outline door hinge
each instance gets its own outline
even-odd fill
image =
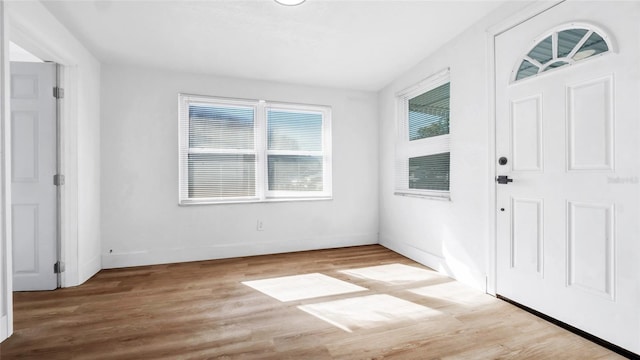
[[[65,98],[64,97],[64,89],[59,87],[54,87],[53,90],[53,94],[54,98],[59,99]]]
[[[53,182],[55,186],[60,186],[65,184],[65,176],[60,174],[56,174],[53,178]]]
[[[57,261],[54,265],[54,273],[58,274],[64,272],[65,270],[65,265],[63,262],[59,261]]]

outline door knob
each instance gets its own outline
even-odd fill
[[[514,181],[513,180],[513,179],[508,178],[508,176],[504,175],[499,175],[501,176],[497,176],[496,180],[498,184],[507,184]]]

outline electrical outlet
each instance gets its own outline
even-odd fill
[[[256,227],[257,231],[263,231],[264,229],[264,225],[262,220],[257,220],[257,224]]]

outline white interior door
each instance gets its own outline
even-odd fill
[[[13,276],[13,287],[14,291],[37,290],[51,290],[57,288],[57,276],[54,272],[54,264],[57,258],[57,189],[53,182],[57,167],[56,100],[53,95],[56,76],[56,65],[52,63],[34,63],[12,62],[10,66],[11,70],[11,126],[12,206]]]
[[[639,224],[640,139],[639,42],[640,2],[588,2],[566,1],[496,37],[496,163],[501,156],[507,159],[507,164],[497,166],[498,175],[507,175],[514,182],[497,185],[497,293],[633,352],[640,353],[640,253]],[[578,43],[573,54],[565,48],[573,41],[581,41],[583,31],[559,32],[575,28],[595,29],[613,49],[598,55],[596,50],[583,50]],[[558,62],[547,71],[514,81],[523,57],[530,54],[533,71],[545,67],[545,50],[551,58],[571,57],[570,66]],[[539,40],[545,43],[534,53],[529,52]]]

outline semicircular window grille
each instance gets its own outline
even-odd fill
[[[611,50],[611,45],[606,35],[600,31],[597,31],[588,26],[574,26],[570,28],[564,27],[560,30],[553,31],[552,33],[536,43],[522,60],[516,70],[515,75],[512,81],[516,81],[553,69],[573,64],[580,61]]]

